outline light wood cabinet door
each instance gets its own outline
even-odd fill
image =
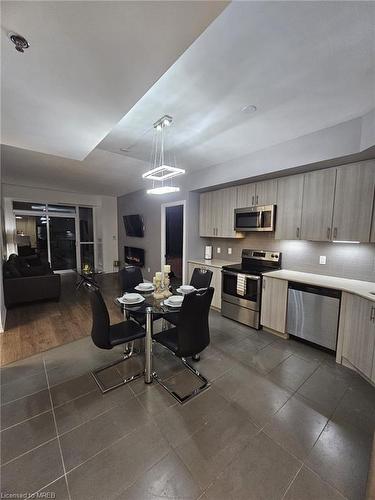
[[[214,293],[212,301],[212,306],[218,309],[221,309],[221,268],[212,267],[208,267],[213,273],[212,281],[211,286],[214,287]]]
[[[255,200],[257,205],[271,205],[277,203],[277,179],[274,179],[256,183],[256,196]]]
[[[304,178],[302,174],[288,177],[279,178],[277,184],[277,201],[276,224],[275,239],[280,239],[289,240],[300,239],[301,235],[302,200],[303,198],[303,184]]]
[[[332,238],[332,223],[334,199],[335,190],[336,172],[335,168],[312,172],[304,174],[303,204],[302,211],[301,234],[301,239],[315,241],[330,241]]]
[[[375,178],[375,160],[369,160],[369,161],[338,167],[337,173],[334,208],[333,221],[333,240],[370,242],[371,221],[373,209]]]
[[[200,201],[199,224],[199,233],[201,237],[209,237],[213,236],[213,226],[211,218],[211,192],[208,192],[200,194]]]
[[[374,199],[373,215],[372,220],[372,227],[370,239],[370,242],[375,243],[375,197]]]
[[[215,211],[217,219],[216,226],[216,237],[233,238],[237,237],[236,231],[234,229],[234,211],[237,205],[237,187],[232,187],[216,191],[216,202]]]
[[[256,183],[241,185],[237,187],[237,204],[236,208],[245,208],[253,206],[256,204]]]
[[[341,309],[339,334],[343,336],[342,356],[353,365],[353,366],[367,377],[371,379],[372,375],[375,343],[375,324],[374,320],[375,310],[375,303],[355,295],[347,293],[343,293]]]
[[[285,280],[263,276],[262,285],[261,320],[261,324],[265,327],[284,334],[286,330],[286,318],[287,306],[288,286],[288,282]]]

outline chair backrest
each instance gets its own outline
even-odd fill
[[[176,354],[181,357],[187,357],[201,352],[204,348],[208,346],[210,342],[208,317],[214,291],[214,288],[210,287],[209,288],[197,290],[189,294],[185,295],[181,308],[178,324],[178,350]]]
[[[119,271],[120,281],[122,292],[128,292],[133,290],[139,283],[143,282],[143,277],[142,272],[140,268],[135,266],[126,266],[125,268]]]
[[[89,293],[90,302],[92,314],[92,325],[91,336],[94,343],[97,347],[104,349],[111,349],[112,347],[110,343],[110,320],[107,308],[99,289],[89,284],[85,284],[85,288]]]
[[[198,268],[195,268],[192,275],[190,282],[190,285],[197,289],[206,288],[210,286],[213,274],[211,270]]]

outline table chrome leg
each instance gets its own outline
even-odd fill
[[[149,384],[152,383],[152,340],[153,328],[152,311],[152,307],[146,307],[146,327],[145,350],[145,383]]]

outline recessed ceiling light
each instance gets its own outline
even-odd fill
[[[256,106],[252,104],[249,104],[245,106],[240,110],[243,112],[249,114],[254,112],[258,109],[257,108]]]
[[[8,35],[9,40],[15,45],[15,48],[18,52],[23,53],[25,49],[29,48],[29,42],[22,36],[16,33],[12,32],[8,33]]]
[[[120,151],[124,152],[128,152],[129,150],[129,148],[120,148]]]

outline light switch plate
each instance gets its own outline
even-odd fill
[[[228,250],[228,255],[231,255],[232,253],[232,248],[229,247]]]
[[[324,265],[326,264],[326,256],[320,256],[319,259],[319,264]]]
[[[219,255],[221,252],[221,248],[219,247],[217,247],[217,250],[216,250]]]

